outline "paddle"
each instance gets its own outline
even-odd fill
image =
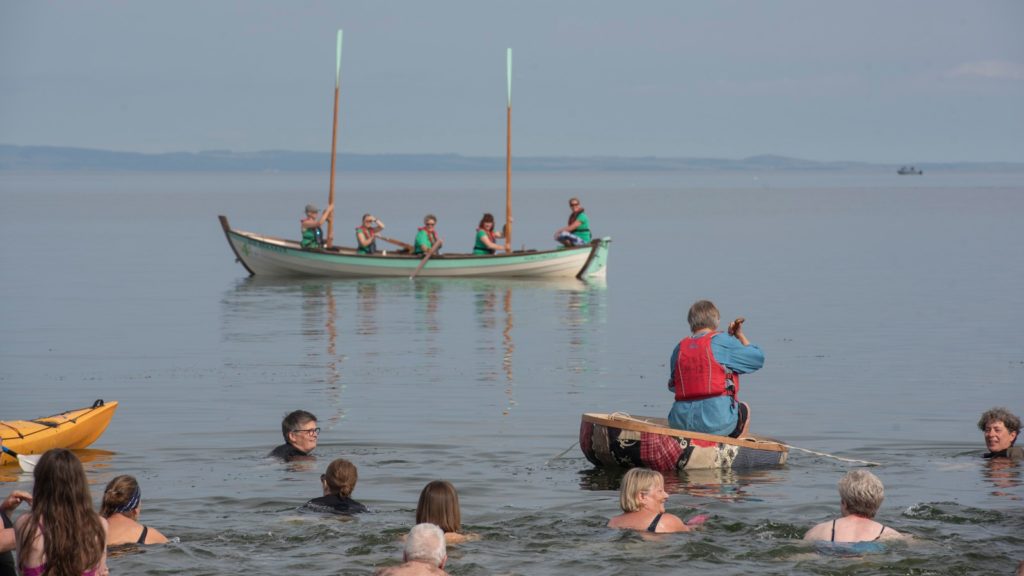
[[[436,242],[425,255],[416,269],[410,276],[410,280],[414,279],[434,253],[439,249],[443,242],[443,239]]]
[[[382,240],[396,245],[407,250],[412,251],[413,247],[412,245],[392,238],[377,234],[376,237]]]
[[[39,455],[21,455],[5,446],[0,446],[3,452],[17,459],[19,464],[23,471],[29,472],[33,470],[38,462],[40,457]]]

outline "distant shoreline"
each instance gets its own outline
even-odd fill
[[[330,153],[284,151],[236,152],[225,150],[150,154],[55,146],[21,146],[0,144],[0,171],[161,171],[178,172],[227,171],[250,172],[312,172],[330,170]],[[742,159],[596,156],[578,157],[558,156],[513,158],[513,169],[523,172],[610,171],[661,171],[674,172],[697,171],[844,171],[894,173],[909,162],[879,163],[837,161],[826,162],[771,155],[760,155]],[[338,169],[344,171],[375,172],[386,171],[445,172],[504,171],[505,157],[482,157],[453,154],[366,154],[344,153],[338,156]],[[918,162],[913,164],[927,175],[932,172],[1024,172],[1024,163],[1008,162]]]

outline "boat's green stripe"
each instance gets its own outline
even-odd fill
[[[419,263],[420,259],[393,259],[385,257],[374,257],[323,253],[293,249],[237,235],[235,236],[244,242],[261,249],[285,253],[294,258],[325,261],[370,267],[392,269],[414,269]],[[428,266],[434,269],[455,269],[472,267],[487,268],[558,259],[565,256],[561,251],[495,257],[447,259],[443,258],[431,259]]]

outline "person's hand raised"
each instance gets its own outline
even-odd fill
[[[736,336],[742,332],[742,325],[745,321],[745,317],[739,317],[732,322],[731,322],[728,328],[728,334],[732,336]]]

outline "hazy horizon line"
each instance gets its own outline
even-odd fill
[[[513,155],[513,161],[554,162],[628,162],[633,163],[654,162],[724,164],[763,164],[777,167],[820,166],[846,167],[903,166],[925,167],[958,166],[1000,166],[1024,169],[1024,162],[997,160],[923,160],[886,162],[842,159],[838,160],[822,160],[772,153],[763,153],[745,157],[629,155]],[[0,169],[11,162],[12,153],[46,151],[56,153],[96,153],[109,156],[142,157],[151,159],[192,157],[227,161],[277,157],[279,161],[310,159],[318,157],[330,158],[330,152],[283,149],[270,149],[243,151],[224,148],[162,152],[147,152],[49,144],[41,145],[28,145],[0,143]],[[480,162],[491,163],[500,161],[504,165],[505,156],[471,155],[454,152],[372,152],[338,151],[338,157],[343,158],[410,160],[417,159],[461,159],[471,163]]]

